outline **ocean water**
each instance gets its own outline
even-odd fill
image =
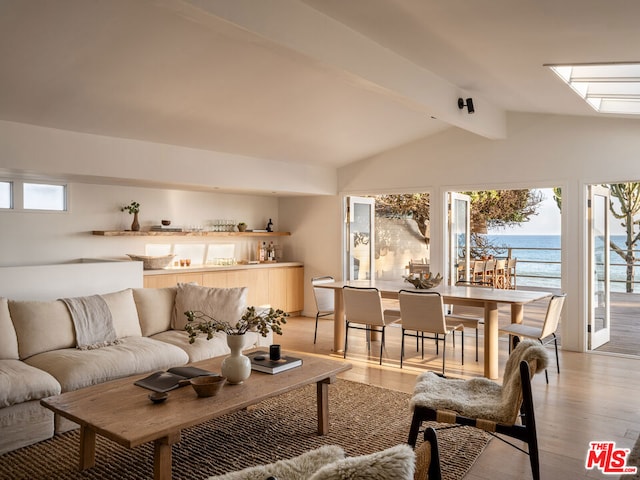
[[[508,251],[508,247],[512,248],[512,256],[518,259],[517,270],[517,286],[531,286],[553,288],[560,288],[561,262],[560,235],[486,235],[494,245],[504,247],[497,256],[506,258]],[[610,251],[611,292],[625,292],[626,267],[621,258],[615,252]],[[640,291],[640,263],[634,271],[634,278],[637,283],[634,291]],[[620,235],[610,237],[617,245],[624,246],[625,237]]]

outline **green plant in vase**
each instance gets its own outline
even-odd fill
[[[184,313],[188,320],[185,329],[188,333],[190,343],[194,343],[197,336],[200,333],[206,334],[207,341],[213,338],[214,333],[223,332],[229,335],[242,335],[250,331],[258,333],[264,337],[267,337],[269,331],[281,335],[282,331],[281,325],[286,324],[286,318],[289,314],[279,309],[272,308],[258,312],[254,306],[249,306],[241,318],[234,324],[225,321],[221,321],[201,311],[188,311]]]
[[[138,214],[140,209],[140,203],[133,201],[128,205],[124,206],[119,209],[123,212],[126,211],[130,214],[134,215],[133,221],[131,227],[131,231],[140,231],[140,226],[138,218]]]
[[[245,344],[245,333],[254,332],[266,337],[270,331],[282,335],[281,325],[286,323],[286,318],[288,314],[281,310],[272,308],[258,312],[254,306],[247,308],[245,314],[234,324],[225,321],[221,321],[201,311],[188,311],[183,313],[187,316],[188,322],[185,328],[189,335],[189,342],[194,343],[198,334],[203,332],[208,340],[212,339],[216,332],[224,332],[231,354],[222,361],[221,372],[229,384],[240,384],[251,375],[251,363],[248,357],[242,354],[242,350]]]

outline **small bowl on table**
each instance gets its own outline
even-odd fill
[[[226,382],[226,377],[215,375],[209,376],[202,376],[191,378],[190,383],[198,397],[209,397],[217,395]]]

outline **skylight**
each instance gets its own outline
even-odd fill
[[[640,63],[617,63],[615,64],[559,65],[549,66],[556,74],[597,111],[601,113],[626,114],[633,114],[640,115]]]

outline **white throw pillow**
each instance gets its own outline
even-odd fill
[[[187,323],[187,318],[183,313],[187,311],[201,311],[219,321],[226,321],[233,325],[240,319],[245,312],[247,305],[247,294],[248,290],[246,287],[228,288],[214,288],[199,286],[191,284],[178,284],[175,303],[176,307],[176,314],[172,328],[182,331]]]
[[[415,468],[415,454],[412,448],[404,443],[373,454],[346,458],[325,466],[312,475],[308,480],[413,480]]]

